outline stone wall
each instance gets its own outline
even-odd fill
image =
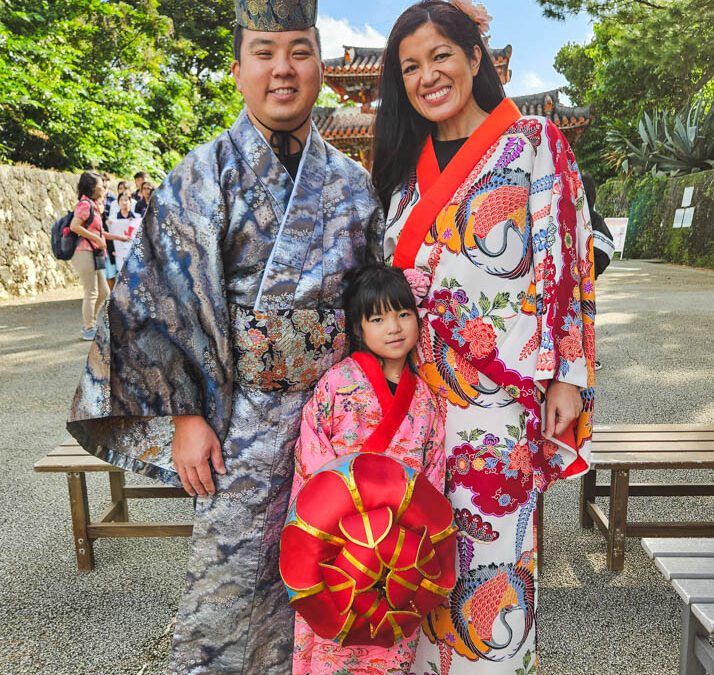
[[[614,178],[606,182],[597,193],[597,210],[605,217],[629,217],[624,257],[639,258],[659,258],[673,263],[714,269],[714,171],[703,171],[675,178],[648,175],[637,178]],[[686,188],[691,188],[692,221],[686,227],[674,227],[674,221],[678,210],[690,204],[683,201]]]
[[[78,280],[70,263],[56,260],[51,252],[50,231],[52,223],[65,212],[73,208],[76,202],[77,175],[62,173],[21,166],[0,165],[0,299],[10,296],[27,296],[48,290],[67,287],[77,284]]]

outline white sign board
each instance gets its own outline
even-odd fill
[[[673,228],[682,228],[683,224],[685,209],[681,208],[677,208],[675,212],[673,224]]]
[[[682,207],[686,208],[691,206],[694,188],[692,187],[685,187],[682,202]]]
[[[628,218],[604,218],[605,222],[612,235],[614,246],[614,250],[622,257],[624,250],[628,222]]]
[[[691,227],[693,221],[693,217],[695,209],[693,206],[688,208],[684,209],[684,215],[682,225],[682,227]]]

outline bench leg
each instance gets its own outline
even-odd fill
[[[89,509],[85,475],[84,472],[67,473],[73,533],[78,569],[82,571],[91,571],[94,567],[94,559],[93,542],[88,538],[87,529],[89,522]]]
[[[695,655],[695,646],[696,638],[698,633],[699,623],[693,615],[690,605],[684,605],[682,613],[681,644],[680,651],[680,675],[705,675],[706,671]]]
[[[627,524],[627,508],[629,488],[629,470],[619,469],[611,472],[609,519],[607,542],[607,568],[612,571],[621,571],[624,567],[624,553]]]
[[[536,508],[536,541],[537,551],[536,555],[537,565],[537,569],[539,576],[542,572],[544,561],[544,493],[539,492],[537,497]]]
[[[580,495],[580,505],[579,509],[580,523],[581,527],[585,529],[593,529],[594,523],[590,515],[587,510],[587,503],[595,501],[595,491],[597,474],[595,469],[591,469],[581,478]]]
[[[128,522],[129,518],[128,506],[128,502],[124,494],[125,480],[125,476],[124,472],[110,472],[109,477],[111,498],[112,502],[120,505],[119,510],[113,521],[120,522]]]

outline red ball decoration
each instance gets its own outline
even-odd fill
[[[456,528],[450,503],[423,475],[395,459],[379,453],[357,453],[338,458],[327,464],[307,481],[292,504],[282,533],[280,553],[280,572],[288,591],[290,603],[304,618],[317,635],[344,645],[392,646],[401,639],[412,635],[428,612],[445,602],[456,581]]]

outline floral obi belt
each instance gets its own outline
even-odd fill
[[[390,646],[414,633],[427,613],[445,601],[455,584],[456,528],[450,503],[423,475],[395,459],[380,453],[363,452],[343,456],[329,462],[309,478],[291,505],[281,539],[280,572],[288,591],[290,604],[299,612],[317,635],[344,645]]]
[[[344,330],[344,314],[341,310],[321,309],[306,309],[276,310],[261,312],[232,304],[231,313],[236,381],[245,387],[269,391],[310,391],[324,372],[344,357],[346,342]]]

